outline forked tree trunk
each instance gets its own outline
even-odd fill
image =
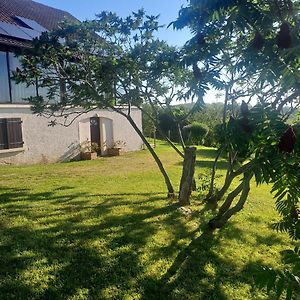
[[[226,223],[231,217],[242,209],[247,199],[250,189],[250,183],[252,176],[253,178],[253,174],[251,171],[250,173],[244,174],[244,178],[242,183],[231,193],[228,196],[223,205],[220,209],[216,217],[209,221],[209,227],[214,230],[215,229],[223,227]],[[240,197],[236,205],[232,207],[230,207],[234,199],[241,191],[241,193]]]
[[[212,197],[213,202],[217,202],[221,200],[229,188],[232,182],[235,177],[233,174],[229,169],[226,174],[225,180],[222,188],[217,192],[215,196]]]
[[[179,204],[182,206],[188,206],[190,203],[190,195],[191,195],[194,176],[195,165],[196,155],[196,148],[194,147],[186,147],[184,150],[184,154],[185,154],[184,158],[182,175],[180,184],[179,197]]]
[[[131,125],[137,133],[144,143],[154,159],[160,171],[163,176],[167,187],[168,193],[167,197],[170,198],[175,198],[175,194],[174,189],[171,182],[169,177],[166,171],[163,166],[162,162],[161,161],[143,134],[134,121],[130,116],[130,115],[123,114],[123,116],[125,116]]]
[[[242,182],[230,193],[229,193],[223,204],[220,207],[218,213],[218,215],[223,215],[230,207],[233,201],[242,191],[244,187],[244,182]]]
[[[220,201],[224,196],[230,187],[234,179],[238,176],[244,173],[249,172],[250,172],[253,166],[252,167],[252,162],[248,162],[248,163],[240,167],[238,170],[234,171],[230,170],[230,168],[228,168],[224,182],[223,186],[222,187],[216,194],[211,196],[210,198],[206,198],[209,203],[216,205],[218,201]]]

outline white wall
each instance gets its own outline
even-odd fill
[[[23,133],[24,147],[23,151],[11,152],[8,150],[0,150],[0,164],[23,164],[44,163],[62,161],[66,161],[78,157],[80,143],[90,139],[90,127],[89,118],[96,116],[100,117],[100,122],[103,126],[101,130],[101,134],[109,136],[103,136],[103,140],[107,138],[110,144],[114,141],[120,140],[126,142],[125,151],[133,151],[140,150],[142,146],[142,141],[128,122],[123,116],[114,112],[106,110],[95,110],[83,115],[74,121],[72,125],[68,127],[57,125],[53,127],[48,126],[49,120],[43,117],[39,117],[31,113],[29,105],[14,105],[4,104],[0,106],[0,118],[21,118],[23,122],[22,127]],[[142,119],[140,110],[133,108],[131,114],[140,129],[142,128]]]

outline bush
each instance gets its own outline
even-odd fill
[[[204,139],[207,135],[209,131],[209,129],[207,125],[202,123],[196,122],[192,122],[192,123],[184,127],[184,130],[187,134],[188,138],[188,142],[192,144],[202,144]]]

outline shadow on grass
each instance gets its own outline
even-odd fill
[[[232,284],[237,284],[243,282],[239,276],[234,277],[232,273],[235,268],[234,264],[221,258],[214,249],[219,245],[219,238],[212,233],[209,229],[204,229],[204,232],[199,236],[194,238],[187,247],[178,253],[171,266],[167,271],[162,278],[158,279],[151,278],[147,278],[144,283],[145,289],[143,299],[221,299],[227,299],[222,288],[228,277],[228,272],[231,272],[230,280]]]
[[[144,268],[140,261],[140,252],[147,242],[160,228],[160,218],[170,219],[174,224],[174,230],[186,234],[184,229],[176,219],[180,216],[171,214],[178,208],[174,205],[159,207],[154,203],[158,201],[164,201],[165,194],[153,194],[149,193],[141,194],[130,193],[90,195],[69,192],[67,196],[56,195],[56,190],[42,193],[34,193],[26,189],[11,189],[7,188],[2,190],[4,197],[1,197],[4,213],[1,217],[0,270],[0,299],[66,299],[70,297],[80,298],[80,292],[87,290],[89,298],[98,299],[123,298],[127,290],[132,289],[132,283],[139,274],[143,274]],[[10,218],[19,218],[25,221],[11,227]],[[83,200],[87,197],[96,197],[100,198],[99,204]],[[39,206],[47,199],[47,210],[41,210]],[[115,209],[120,206],[121,214],[111,214],[111,210]],[[126,196],[137,196],[137,201],[129,201]],[[122,209],[135,210],[129,214],[123,213]]]
[[[202,226],[192,231],[187,229],[185,223],[189,217],[183,217],[177,210],[177,205],[167,205],[164,193],[135,193],[95,194],[77,193],[68,188],[61,187],[51,191],[35,193],[27,189],[2,189],[1,203],[3,210],[0,225],[1,230],[0,245],[0,299],[122,299],[130,295],[140,294],[145,299],[227,299],[221,286],[225,283],[233,285],[244,283],[252,284],[252,277],[247,270],[240,272],[233,261],[226,260],[217,250],[223,238],[244,240],[244,233],[231,222],[226,229],[214,234]],[[152,266],[163,259],[172,263],[159,274],[150,272]],[[204,225],[207,221],[204,214],[200,214],[200,223]],[[64,189],[69,192],[66,196],[57,193]],[[182,240],[192,240],[187,246],[182,245]],[[160,233],[166,233],[165,239],[160,237]],[[272,242],[271,238],[260,242]],[[129,199],[130,195],[136,198]]]
[[[241,270],[233,260],[226,259],[221,253],[215,250],[220,246],[220,242],[225,239],[234,239],[246,242],[243,231],[235,227],[231,221],[225,230],[214,233],[207,226],[202,226],[202,232],[200,235],[195,232],[195,236],[185,249],[180,251],[173,260],[172,264],[161,278],[148,277],[141,283],[144,288],[143,300],[154,299],[212,299],[221,300],[230,299],[225,292],[224,286],[239,286],[243,284],[247,284],[252,287],[247,296],[251,295],[249,299],[257,299],[257,293],[259,289],[255,287],[253,276],[264,266],[261,261],[252,262],[246,263],[245,267]],[[269,296],[265,295],[265,299],[275,299],[273,294]],[[260,239],[259,243],[265,242],[260,235],[255,236]],[[266,238],[268,243],[274,236],[271,235]],[[274,239],[273,245],[281,241],[279,239]],[[244,299],[245,296],[240,298],[237,294],[235,299]],[[162,253],[159,253],[157,256],[158,259]]]

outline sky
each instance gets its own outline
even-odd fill
[[[34,0],[37,2],[67,11],[80,20],[93,19],[96,14],[104,10],[115,12],[120,16],[127,17],[132,11],[136,11],[141,8],[144,8],[147,14],[152,15],[160,15],[160,23],[166,26],[160,30],[159,37],[173,45],[181,46],[192,37],[188,29],[180,30],[179,31],[175,30],[171,27],[167,28],[168,25],[177,18],[178,12],[182,6],[186,6],[188,0],[84,0]]]

